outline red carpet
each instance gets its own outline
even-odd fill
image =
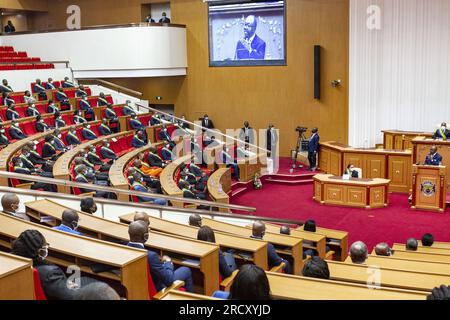
[[[450,242],[450,208],[444,214],[425,211],[418,211],[410,209],[407,194],[389,194],[389,207],[380,209],[363,209],[321,205],[312,199],[313,189],[312,184],[295,186],[288,186],[276,184],[265,183],[262,190],[256,191],[252,189],[230,200],[234,204],[257,207],[255,215],[305,221],[311,218],[320,226],[349,232],[349,246],[353,241],[361,240],[365,242],[371,251],[373,246],[380,242],[387,242],[391,245],[395,242],[404,244],[409,237],[421,238],[424,233],[429,232],[435,236],[436,241],[443,241]]]

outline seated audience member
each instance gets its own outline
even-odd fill
[[[59,111],[54,114],[55,122],[55,128],[62,128],[66,126],[67,125],[65,121],[62,117],[62,116]]]
[[[161,118],[159,114],[158,113],[154,113],[151,118],[149,122],[149,125],[152,126],[160,125],[162,122],[161,123]]]
[[[189,292],[193,292],[193,284],[192,273],[190,269],[186,267],[180,267],[175,269],[170,257],[164,255],[160,261],[159,253],[149,250],[148,251],[148,258],[150,273],[155,286],[156,290],[160,291],[165,288],[172,285],[175,280],[180,280],[185,282],[184,288]],[[142,249],[146,249],[144,245],[148,240],[150,226],[143,221],[135,221],[130,224],[128,229],[130,240],[128,246]]]
[[[71,127],[68,132],[67,137],[66,135],[66,140],[67,144],[72,146],[76,146],[81,144],[81,142],[76,132],[76,129],[73,127]]]
[[[43,170],[47,172],[51,171],[49,167],[50,162],[42,157],[37,151],[37,147],[35,143],[36,142],[31,141],[27,143],[26,147],[28,148],[29,152],[28,159],[32,162],[34,166],[39,165],[41,165]]]
[[[158,155],[157,150],[155,147],[150,147],[149,149],[149,153],[147,158],[147,162],[148,162],[150,166],[155,167],[163,168],[167,165],[167,161],[164,160]]]
[[[34,93],[37,93],[38,95],[40,100],[47,100],[46,88],[42,85],[42,83],[40,79],[36,79],[34,87]]]
[[[101,149],[100,150],[101,155],[103,159],[108,159],[113,161],[118,159],[118,157],[113,150],[110,149],[110,144],[109,140],[103,140]]]
[[[40,113],[39,111],[34,104],[35,103],[28,103],[28,105],[26,111],[26,115],[29,117],[34,117],[40,115]]]
[[[8,20],[6,25],[4,27],[4,31],[6,34],[11,33],[12,33],[16,32],[16,28],[15,27],[11,20]]]
[[[135,148],[140,148],[146,146],[147,144],[145,140],[145,136],[143,132],[142,131],[137,131],[133,137],[132,142],[132,146]]]
[[[53,82],[53,79],[52,78],[48,78],[46,85],[46,89],[49,90],[56,90],[56,86]]]
[[[384,243],[380,243],[375,246],[375,251],[376,255],[383,256],[389,256],[393,255],[393,251],[389,246],[388,244],[383,242]]]
[[[3,101],[3,105],[4,105],[8,107],[13,104],[15,104],[15,100],[11,98],[8,92],[3,92],[2,95]]]
[[[107,284],[99,281],[99,282],[92,283],[88,285],[84,286],[76,291],[73,300],[85,301],[94,300],[120,300],[120,296],[118,295],[116,291]]]
[[[55,114],[55,113],[59,112],[59,110],[55,103],[54,104],[53,100],[49,100],[48,103],[47,109],[47,113]]]
[[[94,110],[91,106],[87,97],[88,96],[84,96],[80,101],[79,99],[79,107],[84,113],[86,120],[91,121],[95,120],[95,115]]]
[[[66,152],[68,149],[62,139],[62,135],[60,130],[59,129],[55,129],[53,132],[53,136],[54,146],[56,150],[57,151],[62,152]]]
[[[64,82],[62,83],[62,87],[65,88],[75,88],[75,84],[71,81],[70,81],[69,77],[65,76],[67,77],[64,77]]]
[[[52,159],[54,161],[58,158],[55,146],[54,138],[53,135],[49,134],[44,138],[45,142],[42,148],[42,158],[48,159]]]
[[[174,141],[172,139],[167,129],[167,128],[163,123],[163,125],[160,132],[158,136],[159,140],[166,141],[166,145],[168,143],[170,146],[170,148],[174,148],[176,145]]]
[[[240,181],[240,170],[238,165],[236,159],[232,158],[230,154],[229,153],[229,149],[227,145],[224,145],[222,151],[222,161],[227,167],[231,167],[234,171],[234,176],[235,180]]]
[[[189,224],[190,226],[199,227],[199,228],[202,227],[202,217],[198,214],[191,214],[189,217]]]
[[[99,93],[98,101],[98,105],[99,107],[106,106],[110,105],[110,103],[108,102],[106,97],[104,93],[102,92]]]
[[[105,110],[105,116],[107,120],[108,118],[110,129],[115,133],[119,132],[120,128],[119,121],[119,119],[111,104],[108,104]]]
[[[62,269],[55,265],[47,261],[49,246],[44,236],[38,230],[24,230],[12,244],[11,252],[16,255],[33,260],[32,261],[32,265],[38,272],[41,285],[47,300],[72,300],[74,297],[78,289],[96,282],[96,280],[85,277],[81,277],[79,283],[77,283],[68,278]]]
[[[19,197],[16,194],[12,193],[7,193],[2,196],[1,201],[2,208],[2,213],[18,218],[23,220],[30,221],[30,219],[26,214],[22,212],[18,212],[18,210],[20,203]]]
[[[421,241],[423,246],[427,247],[431,247],[433,245],[434,241],[434,237],[433,235],[429,233],[425,233],[422,237]]]
[[[9,93],[14,92],[12,88],[8,83],[7,79],[3,79],[1,84],[0,85],[0,92],[3,93]]]
[[[304,232],[305,231],[312,232],[316,232],[316,224],[314,220],[310,219],[306,221],[303,227]]]
[[[425,166],[426,165],[438,166],[442,164],[442,157],[438,152],[438,150],[436,146],[432,146],[430,149],[430,153],[426,156],[425,162]]]
[[[161,185],[159,179],[155,178],[152,176],[147,174],[142,171],[143,167],[143,165],[142,161],[138,159],[134,161],[133,168],[136,172],[140,174],[142,178],[143,178],[146,185],[157,193],[162,194]]]
[[[29,104],[31,104],[36,102],[36,99],[32,96],[31,92],[27,90],[27,91],[24,92],[24,103]]]
[[[314,256],[306,262],[303,268],[302,272],[303,276],[308,277],[322,279],[329,279],[330,277],[330,273],[327,262],[321,258],[317,256]]]
[[[20,140],[24,139],[28,137],[22,130],[19,125],[19,123],[15,120],[13,120],[9,129],[9,134],[13,140]]]
[[[137,172],[132,175],[134,176],[129,177],[129,181],[132,187],[132,190],[140,192],[143,192],[148,193],[149,191],[146,186],[143,185],[144,179],[138,172]],[[139,196],[137,196],[138,201],[141,202],[150,202],[159,205],[163,206],[167,205],[167,200],[154,198]]]
[[[170,18],[167,17],[166,12],[163,12],[162,15],[162,17],[159,21],[159,23],[171,23],[171,22]]]
[[[122,114],[125,116],[129,116],[135,113],[135,112],[131,104],[131,101],[129,100],[128,99],[122,109]]]
[[[34,169],[28,169],[24,164],[21,158],[17,157],[16,157],[12,159],[12,160],[14,167],[14,172],[16,173],[28,175],[39,175],[45,177],[49,177],[45,174],[48,173],[48,174],[51,172],[42,172],[42,170]],[[32,186],[31,187],[32,190],[43,190],[49,192],[56,192],[56,187],[47,183],[41,182],[33,182]],[[21,184],[30,182],[25,180],[19,179],[19,180]]]
[[[344,173],[350,177],[355,178],[359,178],[359,174],[357,170],[356,172],[354,165],[353,164],[349,164],[346,169]]]
[[[204,145],[209,148],[213,148],[222,145],[221,141],[220,141],[214,136],[205,135],[204,138]],[[224,144],[223,146],[225,146]]]
[[[88,94],[84,86],[83,85],[79,85],[78,89],[76,90],[75,95],[78,98],[83,98],[88,97]]]
[[[280,227],[280,234],[289,235],[291,234],[290,227],[286,225],[284,225]]]
[[[100,157],[98,155],[96,151],[97,151],[97,149],[95,145],[92,145],[86,148],[88,149],[84,150],[87,152],[87,161],[92,164],[96,166],[100,165],[100,166],[104,164]]]
[[[136,114],[134,113],[131,114],[130,125],[131,129],[136,130],[145,130],[145,126],[142,123],[138,118]]]
[[[434,134],[433,135],[433,139],[441,139],[445,140],[450,139],[450,130],[447,129],[447,124],[444,122],[443,121],[440,128],[436,130]]]
[[[76,110],[74,115],[74,119],[73,120],[74,124],[83,124],[87,122],[87,121],[83,116],[83,111],[80,110]]]
[[[37,132],[45,132],[49,130],[51,130],[50,129],[49,125],[45,122],[41,115],[37,115],[39,116],[36,116],[35,128]]]
[[[5,129],[3,124],[1,122],[0,125],[0,146],[6,146],[10,144],[9,140],[5,133]]]
[[[56,99],[60,104],[61,108],[61,110],[66,110],[70,109],[70,103],[69,99],[67,95],[64,91],[63,88],[58,88],[55,95]]]
[[[222,278],[227,278],[231,276],[233,271],[234,271],[227,262],[226,257],[225,259],[225,255],[219,248],[219,272]],[[197,240],[204,241],[212,243],[216,243],[214,231],[208,226],[203,226],[198,230],[197,239]],[[233,259],[234,259],[232,255],[227,255]]]
[[[349,254],[353,263],[356,264],[365,264],[365,262],[368,256],[368,250],[366,245],[362,241],[359,241],[355,242],[351,245]]]
[[[189,168],[184,163],[180,165],[180,178],[181,178],[186,181],[190,184],[192,185],[196,184],[197,180],[197,178],[194,174],[190,172]]]
[[[443,300],[447,301],[450,300],[450,286],[444,285],[439,286],[441,287],[436,287],[432,289],[431,294],[430,293],[427,297],[427,300]]]
[[[164,144],[162,149],[161,150],[161,154],[164,161],[168,162],[172,161],[172,152],[171,148],[170,143],[169,143],[165,141],[164,140]]]
[[[77,212],[73,210],[69,209],[63,210],[61,224],[58,226],[52,228],[54,229],[65,232],[78,235],[82,235],[83,234],[77,231],[76,231],[79,225],[79,217]]]
[[[414,238],[409,238],[406,243],[406,250],[411,251],[417,251],[418,247],[418,241]]]
[[[283,269],[284,272],[291,274],[293,273],[290,263],[286,260],[282,258],[278,255],[274,246],[269,242],[267,247],[268,255],[268,260],[269,268],[272,268],[278,266],[282,263],[286,263]],[[251,238],[263,240],[265,233],[266,227],[263,221],[258,220],[253,223],[252,228],[252,234]]]
[[[97,206],[95,202],[94,198],[90,197],[85,197],[87,198],[83,198],[80,203],[80,207],[81,211],[85,213],[91,214],[93,215],[97,210]]]
[[[83,123],[82,134],[82,136],[84,140],[93,140],[97,139],[97,135],[91,130],[91,128],[90,124],[86,122],[87,123]]]
[[[193,185],[191,185],[186,181],[184,180],[180,180],[178,184],[179,188],[181,189],[183,193],[183,197],[188,199],[205,200],[205,195],[202,193],[195,190]],[[202,209],[202,205],[197,208]]]
[[[145,22],[148,23],[155,23],[155,20],[151,17],[151,13],[150,15],[149,13],[145,19]]]
[[[99,127],[99,133],[103,136],[107,136],[112,134],[112,132],[108,124],[108,119],[104,118],[103,117],[101,125]]]
[[[19,113],[17,112],[15,108],[15,104],[13,103],[7,107],[6,114],[6,119],[10,121],[12,120],[16,120],[21,118]]]
[[[264,270],[258,266],[251,264],[246,264],[241,266],[230,288],[230,292],[216,291],[213,296],[219,298],[233,300],[272,300],[268,278]]]

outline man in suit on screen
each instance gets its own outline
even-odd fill
[[[239,40],[237,44],[235,56],[235,60],[265,60],[266,42],[260,38],[256,33],[257,25],[257,21],[255,15],[249,15],[246,19],[244,25],[244,39]]]

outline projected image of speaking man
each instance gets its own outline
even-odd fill
[[[256,33],[257,27],[257,18],[253,15],[249,15],[246,19],[244,25],[244,38],[238,41],[236,49],[235,60],[265,60],[266,42],[260,38]]]

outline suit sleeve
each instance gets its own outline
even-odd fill
[[[232,272],[231,268],[228,265],[225,258],[223,253],[221,252],[219,252],[219,271],[222,277],[225,278],[231,276]]]
[[[268,258],[270,267],[274,267],[280,265],[283,261],[283,259],[277,254],[273,244],[269,243],[268,244]]]
[[[174,280],[173,268],[173,264],[168,262],[162,263],[159,258],[157,254],[149,251],[148,258],[149,264],[152,277],[158,282],[162,282],[166,287],[171,285]]]

